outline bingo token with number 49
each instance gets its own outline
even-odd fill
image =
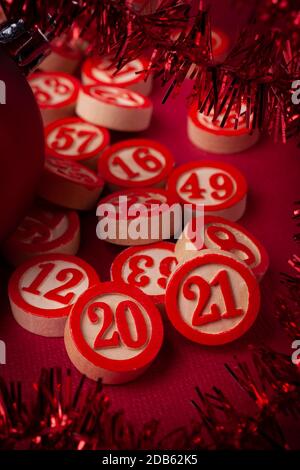
[[[79,248],[80,234],[80,223],[78,215],[75,211],[64,211],[50,207],[45,207],[38,205],[31,210],[23,220],[13,235],[5,242],[2,250],[4,255],[12,264],[16,266],[28,259],[40,254],[54,253],[76,254]]]
[[[29,82],[41,111],[44,125],[62,118],[72,116],[74,113],[80,88],[80,83],[72,76],[64,73],[52,72],[45,73],[34,73],[29,78]]]
[[[121,68],[121,70],[117,71],[115,66],[109,57],[103,57],[95,56],[87,59],[83,65],[82,70],[82,83],[85,85],[97,84],[108,85],[113,85],[132,90],[145,95],[149,95],[152,88],[152,78],[150,75],[145,82],[144,75],[143,71],[147,69],[148,63],[146,60],[138,58],[128,63]]]
[[[206,252],[205,254],[193,258],[180,264],[171,277],[168,283],[166,293],[166,307],[168,316],[174,327],[185,337],[197,343],[207,345],[220,345],[231,342],[244,334],[253,324],[257,316],[260,305],[260,295],[259,284],[251,271],[243,262],[219,252]]]
[[[117,143],[113,145],[103,153],[98,166],[99,172],[107,182],[111,185],[112,189],[125,188],[142,188],[154,186],[163,186],[174,166],[173,156],[167,148],[156,141],[144,139],[132,139]]]
[[[197,226],[195,219],[192,219],[186,226],[181,238],[177,241],[175,250],[176,256],[179,262],[194,256],[203,249],[207,249],[214,250],[219,249],[223,251],[231,253],[246,264],[260,281],[268,268],[269,262],[268,255],[265,249],[259,241],[249,232],[245,228],[238,224],[222,218],[214,216],[205,216],[204,221],[204,227],[202,223],[203,234],[199,239],[194,232],[193,225]]]
[[[190,204],[192,212],[196,215],[196,211],[203,207],[205,214],[216,215],[235,221],[242,217],[246,207],[247,185],[245,178],[236,168],[228,164],[219,162],[217,163],[209,161],[200,161],[185,164],[177,168],[171,175],[168,181],[168,189],[175,198],[179,198],[181,203],[186,204]]]
[[[113,281],[123,281],[139,288],[153,300],[157,304],[163,304],[164,302],[166,288],[168,279],[176,267],[177,260],[174,254],[175,244],[168,242],[161,242],[149,246],[133,247],[126,249],[117,256],[113,262],[111,268],[111,277]]]
[[[18,267],[10,279],[8,290],[12,312],[17,322],[25,329],[33,333],[44,336],[53,337],[63,336],[66,319],[78,297],[89,288],[99,283],[98,275],[91,266],[79,258],[70,255],[56,254],[50,254],[35,257]]]
[[[163,339],[163,326],[159,311],[145,294],[134,286],[129,286],[122,282],[107,282],[91,288],[80,297],[73,308],[66,325],[65,332],[65,344],[70,359],[77,369],[88,377],[94,380],[102,379],[104,384],[117,384],[127,382],[134,379],[144,371],[156,357],[161,347]]]
[[[46,150],[46,154],[58,158],[79,161],[85,164],[91,168],[96,169],[99,156],[108,145],[110,140],[109,130],[92,124],[75,117],[68,118],[56,121],[50,124],[45,128]]]
[[[69,160],[62,160],[57,158],[49,157],[46,158],[44,172],[41,179],[38,190],[38,195],[50,202],[70,209],[87,210],[91,209],[95,204],[104,187],[104,181],[91,170],[83,165]]]
[[[79,94],[76,111],[77,115],[89,122],[117,131],[126,131],[131,132],[144,130],[148,128],[151,120],[153,109],[153,105],[149,98],[136,92],[119,87],[113,86],[93,85],[83,87]]]

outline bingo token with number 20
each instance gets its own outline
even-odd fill
[[[34,256],[53,252],[57,253],[76,254],[79,248],[80,234],[80,223],[78,215],[75,211],[64,211],[50,207],[45,207],[38,205],[32,209],[23,220],[13,235],[4,243],[3,252],[5,256],[13,265],[17,265]]]
[[[99,85],[91,85],[89,86],[84,86],[79,95],[76,111],[77,115],[87,121],[113,130],[122,131],[127,131],[131,132],[144,130],[148,128],[151,120],[153,109],[152,103],[149,98],[138,93],[120,87]]]
[[[50,202],[70,209],[87,210],[91,209],[95,204],[104,186],[104,181],[91,170],[83,165],[69,160],[62,160],[57,158],[47,157],[45,163],[45,168],[38,189],[38,195]]]
[[[68,354],[72,362],[79,371],[94,380],[102,379],[104,384],[117,384],[127,382],[134,379],[144,371],[156,357],[161,347],[163,338],[163,326],[159,311],[145,294],[134,286],[129,286],[122,282],[106,282],[90,289],[80,297],[73,308],[66,325],[65,332],[65,343]]]
[[[231,165],[219,162],[202,161],[187,163],[177,168],[171,175],[168,181],[168,188],[172,195],[180,199],[181,203],[186,204],[190,204],[194,213],[203,204],[205,214],[221,216],[231,220],[235,221],[242,217],[246,207],[247,185],[245,178],[238,170]]]
[[[134,139],[120,142],[113,145],[103,153],[98,166],[99,172],[110,185],[113,189],[126,188],[142,188],[154,186],[163,186],[167,178],[173,169],[174,161],[172,156],[168,149],[156,141],[144,139]]]
[[[214,250],[219,249],[223,251],[231,253],[246,264],[252,271],[259,280],[263,277],[268,268],[269,262],[267,252],[260,242],[249,232],[245,228],[238,224],[222,218],[214,216],[205,216],[204,220],[203,235],[198,241],[193,230],[193,226],[196,219],[192,219],[186,226],[181,238],[177,241],[175,250],[176,256],[179,262],[193,256],[201,250],[206,249]]]
[[[174,254],[175,244],[168,242],[161,242],[149,246],[133,247],[126,249],[117,256],[113,262],[111,268],[111,277],[113,281],[122,281],[140,288],[146,294],[157,304],[164,304],[165,292],[168,279],[176,267],[177,260]]]
[[[29,82],[41,111],[44,124],[45,125],[57,119],[68,117],[74,114],[76,104],[80,88],[80,83],[72,76],[64,73],[52,72],[46,73],[34,73],[29,78]]]
[[[251,271],[243,262],[219,252],[207,252],[201,256],[198,256],[180,264],[171,277],[167,286],[166,297],[166,307],[168,316],[174,327],[184,336],[197,343],[207,345],[221,345],[232,341],[240,337],[251,327],[257,316],[260,305],[260,294],[258,282]]]
[[[17,322],[25,329],[33,333],[44,336],[53,337],[63,336],[65,323],[71,309],[78,297],[90,287],[100,282],[97,274],[91,266],[79,258],[70,255],[56,254],[49,254],[35,257],[18,267],[10,279],[8,290],[12,312]]]
[[[96,168],[98,159],[103,150],[108,146],[110,139],[109,133],[107,129],[94,125],[75,117],[68,118],[56,121],[50,124],[45,128],[46,150],[47,155],[63,159],[79,161],[94,169]]]

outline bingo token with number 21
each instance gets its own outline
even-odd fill
[[[161,347],[163,339],[163,327],[160,313],[148,297],[140,290],[133,286],[129,286],[122,282],[106,282],[90,289],[79,298],[71,312],[65,328],[65,345],[70,359],[77,369],[88,377],[94,380],[102,379],[104,384],[117,384],[127,382],[134,379],[144,371],[156,357]]]
[[[187,163],[174,170],[168,181],[168,189],[175,198],[179,198],[181,203],[186,204],[190,204],[194,213],[203,206],[205,214],[221,216],[231,220],[235,221],[242,217],[246,207],[247,185],[245,178],[234,166],[220,162],[203,161]]]
[[[107,129],[86,122],[79,118],[73,117],[56,121],[50,124],[45,128],[46,150],[46,154],[57,158],[79,161],[94,169],[96,169],[98,159],[103,150],[108,146],[110,139],[109,133]]]
[[[64,73],[54,72],[50,72],[46,73],[34,73],[29,78],[29,82],[41,111],[44,124],[45,125],[55,120],[70,116],[74,114],[76,104],[80,88],[80,83],[72,76]]]
[[[174,327],[185,337],[197,343],[207,345],[221,345],[232,341],[243,335],[253,324],[257,316],[260,305],[260,294],[258,282],[248,267],[241,261],[220,252],[207,252],[202,255],[181,263],[171,277],[167,286],[166,297],[166,307],[168,316]]]
[[[156,141],[144,139],[134,139],[120,142],[113,145],[103,153],[98,166],[99,172],[107,182],[111,185],[113,189],[124,188],[142,188],[154,186],[162,186],[173,169],[174,163],[173,156],[167,148]]]
[[[176,267],[177,260],[174,254],[175,244],[168,242],[161,242],[149,246],[133,247],[126,249],[117,256],[113,262],[111,268],[111,278],[115,281],[123,281],[139,288],[146,294],[150,296],[156,304],[163,304],[164,302],[166,288],[168,279]]]
[[[149,98],[138,93],[130,90],[115,86],[93,85],[83,87],[79,94],[76,111],[77,115],[89,122],[117,131],[126,131],[130,132],[146,130],[149,127],[153,110],[153,105]]]
[[[8,290],[12,312],[17,322],[25,329],[33,333],[44,336],[53,337],[63,336],[65,323],[71,309],[78,297],[90,287],[99,283],[98,275],[90,265],[79,258],[70,255],[56,254],[49,254],[32,258],[17,268],[10,279]]]

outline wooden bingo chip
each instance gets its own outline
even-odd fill
[[[178,167],[171,175],[168,182],[168,189],[174,197],[179,197],[182,204],[190,204],[191,210],[195,213],[199,208],[203,206],[205,214],[220,216],[235,221],[242,217],[246,207],[247,185],[245,178],[235,167],[221,162],[201,161],[197,162],[191,162]]]
[[[108,57],[93,56],[87,59],[84,63],[82,69],[82,83],[85,85],[99,84],[106,85],[113,85],[131,90],[147,96],[151,93],[152,87],[152,79],[150,75],[145,82],[145,75],[143,72],[148,68],[148,61],[141,58],[133,60],[125,65],[118,72],[112,60]]]
[[[96,169],[99,156],[108,145],[110,140],[110,136],[108,130],[82,120],[76,117],[72,117],[55,121],[47,126],[45,129],[46,154],[57,158],[78,161],[93,169]]]
[[[118,255],[113,262],[111,268],[111,277],[113,281],[121,281],[139,288],[153,300],[155,304],[164,304],[165,294],[168,279],[177,266],[177,260],[174,254],[175,244],[168,242],[160,242],[152,245],[137,247],[131,247],[125,250]]]
[[[34,73],[29,78],[29,82],[41,111],[43,121],[45,125],[58,119],[68,117],[74,114],[76,104],[80,88],[80,83],[70,75],[64,73],[52,72],[45,73]]]
[[[232,341],[240,337],[251,327],[257,316],[260,305],[260,294],[258,282],[249,268],[242,262],[236,259],[231,255],[226,255],[220,252],[206,252],[205,254],[193,258],[180,264],[170,278],[166,289],[166,306],[168,317],[175,328],[185,337],[197,343],[207,345],[221,345]]]
[[[107,241],[114,244],[127,246],[136,245],[144,245],[154,243],[162,240],[171,238],[177,229],[176,219],[181,223],[181,217],[177,217],[176,210],[181,207],[177,204],[173,204],[173,200],[166,190],[156,189],[145,189],[125,190],[114,193],[100,200],[97,209],[97,214],[99,221],[97,227],[97,235],[99,239]]]
[[[224,31],[214,28],[211,34],[213,55],[215,60],[220,61],[224,59],[229,49],[230,40],[226,33]]]
[[[78,215],[75,211],[64,211],[39,204],[32,208],[20,224],[15,232],[4,244],[2,251],[5,256],[12,264],[16,266],[28,259],[41,254],[53,253],[76,254],[79,248],[80,238],[80,223]]]
[[[98,276],[92,267],[81,259],[74,256],[61,254],[49,254],[32,258],[17,268],[10,279],[8,290],[12,312],[17,322],[25,329],[33,333],[44,336],[53,337],[63,336],[66,319],[78,297],[89,288],[99,283]]]
[[[63,160],[52,157],[47,157],[45,163],[45,168],[39,186],[38,191],[39,195],[48,201],[66,208],[82,210],[89,210],[95,205],[104,187],[104,181],[91,170],[76,162],[69,160]]]
[[[268,254],[263,246],[253,235],[240,225],[220,217],[212,216],[205,216],[204,221],[199,227],[203,229],[203,233],[195,233],[197,220],[193,219],[186,226],[181,238],[177,241],[175,249],[176,256],[179,262],[194,256],[204,249],[219,250],[231,253],[246,264],[260,281],[268,268],[269,263]]]
[[[164,186],[166,180],[174,166],[174,160],[172,155],[166,147],[155,141],[144,139],[132,139],[114,144],[103,153],[98,166],[99,172],[110,185],[112,189],[127,188],[142,188],[154,186]]]
[[[60,72],[67,73],[72,75],[77,69],[81,61],[82,57],[82,51],[78,47],[74,47],[70,46],[66,43],[62,44],[53,43],[51,46],[51,52],[42,62],[39,66],[39,69],[45,72]]]
[[[224,117],[224,112],[212,123],[212,114],[207,116],[199,112],[197,104],[193,104],[188,115],[188,136],[192,143],[197,147],[205,151],[222,154],[228,154],[241,152],[249,148],[256,143],[259,137],[259,132],[256,130],[250,134],[247,125],[246,109],[241,114],[238,124],[236,129],[236,122],[234,109],[230,114],[224,126],[222,126],[222,121]]]
[[[85,120],[104,127],[114,130],[131,132],[144,130],[149,127],[153,110],[153,105],[149,98],[136,92],[115,86],[93,85],[89,85],[83,87],[79,94],[76,111],[77,115]]]
[[[65,344],[70,359],[77,369],[89,378],[96,380],[101,378],[104,384],[118,384],[127,382],[136,378],[150,365],[157,355],[161,347],[163,339],[163,326],[159,311],[145,294],[134,286],[129,286],[121,282],[107,282],[91,288],[80,297],[73,308],[65,327]]]

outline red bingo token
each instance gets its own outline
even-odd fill
[[[177,260],[174,254],[175,244],[168,242],[160,242],[149,246],[132,247],[125,250],[118,255],[113,262],[111,268],[111,277],[113,281],[123,281],[128,284],[138,287],[146,294],[157,304],[164,304],[165,292],[168,279],[177,266]]]
[[[131,132],[144,130],[148,128],[151,120],[153,110],[153,106],[149,98],[138,93],[130,90],[114,86],[91,85],[83,87],[79,94],[76,111],[77,115],[85,120],[110,129],[120,131],[127,131]]]
[[[51,46],[51,53],[42,62],[39,66],[39,69],[45,72],[61,72],[71,74],[75,72],[79,65],[83,55],[82,51],[77,45],[73,45],[53,43]]]
[[[194,104],[190,109],[188,116],[188,134],[189,138],[194,145],[199,148],[206,151],[215,153],[224,154],[236,153],[241,152],[249,148],[256,143],[259,137],[259,132],[256,130],[250,134],[247,125],[246,109],[242,110],[237,126],[236,125],[236,112],[232,110],[223,127],[222,123],[225,113],[219,115],[217,119],[213,122],[213,117],[211,113],[208,117],[198,111],[198,105]]]
[[[203,249],[207,249],[214,250],[219,249],[223,251],[231,253],[246,264],[252,271],[259,280],[263,277],[268,268],[269,262],[268,255],[265,249],[259,241],[249,232],[243,227],[238,224],[222,218],[223,217],[205,216],[204,222],[203,233],[202,237],[198,238],[194,232],[195,219],[192,219],[186,226],[181,238],[177,241],[175,250],[176,256],[179,262],[193,256]]]
[[[222,31],[214,28],[211,35],[212,39],[212,46],[213,54],[215,59],[220,60],[224,59],[225,56],[228,51],[230,42],[228,36]]]
[[[148,68],[148,61],[140,58],[129,62],[121,68],[118,72],[113,62],[113,60],[108,57],[103,57],[95,56],[87,59],[84,63],[82,69],[82,83],[85,85],[99,84],[106,85],[114,85],[135,91],[144,95],[149,95],[152,88],[152,80],[151,75],[145,82],[145,74],[142,72]]]
[[[202,161],[187,163],[177,168],[171,175],[168,182],[168,188],[173,196],[179,197],[180,201],[184,204],[190,204],[194,212],[203,205],[205,214],[221,216],[231,220],[235,221],[242,217],[246,207],[247,185],[245,178],[238,170],[231,165],[219,162]]]
[[[143,139],[130,139],[132,140],[123,141],[113,145],[104,152],[99,162],[98,168],[100,173],[107,182],[111,185],[113,189],[120,188],[141,188],[153,186],[163,186],[174,166],[173,156],[166,147],[155,141]]]
[[[104,384],[117,384],[127,382],[134,379],[147,368],[157,355],[161,347],[163,339],[163,326],[159,311],[145,294],[134,286],[129,286],[121,282],[106,282],[90,289],[79,298],[71,312],[65,330],[65,343],[68,354],[72,362],[79,371],[95,381],[101,378]]]
[[[176,209],[180,209],[179,204],[173,206],[173,200],[166,190],[148,188],[150,189],[145,189],[125,190],[111,194],[107,197],[100,200],[97,209],[97,215],[99,219],[97,227],[97,235],[101,240],[105,240],[114,244],[127,246],[134,245],[144,245],[154,243],[164,239],[170,239],[177,230],[176,220],[181,221],[181,217],[176,217]]]
[[[43,121],[45,125],[57,119],[68,117],[74,114],[76,104],[80,88],[80,83],[70,75],[64,73],[52,72],[45,73],[34,73],[29,78],[29,82],[41,111]]]
[[[66,208],[82,210],[89,210],[94,206],[100,195],[104,186],[104,181],[90,169],[76,162],[69,160],[63,160],[52,157],[47,157],[45,163],[45,168],[39,186],[38,191],[39,195],[48,201]]]
[[[46,149],[47,155],[63,159],[79,161],[94,169],[96,169],[98,159],[102,152],[108,145],[110,140],[110,136],[107,129],[94,125],[73,116],[72,118],[62,119],[49,124],[45,129]]]
[[[240,337],[251,327],[257,316],[260,305],[260,294],[258,282],[250,270],[243,262],[222,253],[211,252],[193,258],[180,264],[168,282],[166,293],[166,307],[169,318],[173,325],[182,335],[195,342],[207,345],[221,345],[232,341]]]
[[[4,255],[12,264],[16,266],[22,263],[26,260],[40,254],[46,254],[51,252],[69,254],[76,254],[79,248],[80,236],[80,223],[78,215],[75,211],[64,211],[50,207],[45,207],[40,204],[33,207],[23,220],[13,235],[5,242],[2,250]]]
[[[12,312],[17,322],[25,329],[33,333],[44,336],[53,337],[63,336],[66,319],[79,296],[89,288],[99,283],[98,275],[91,266],[78,257],[56,253],[34,257],[23,264],[14,272],[9,282],[8,291]]]

